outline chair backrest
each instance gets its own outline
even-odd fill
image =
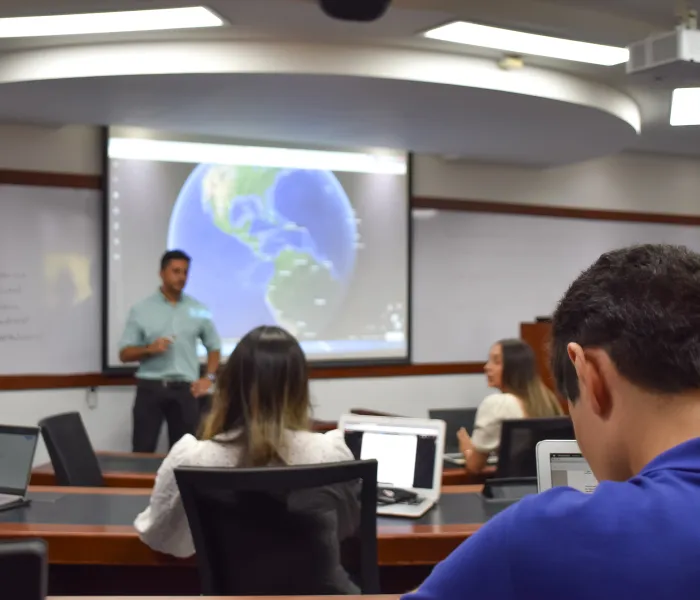
[[[354,408],[348,412],[355,415],[391,417],[400,417],[397,414],[378,411],[372,409]]]
[[[28,539],[4,542],[0,542],[0,580],[2,588],[1,598],[16,600],[45,600],[47,593],[48,567],[47,550],[45,542],[39,539]]]
[[[96,487],[103,486],[104,482],[100,466],[79,413],[73,412],[55,415],[38,422],[54,469],[57,485]]]
[[[311,431],[323,433],[337,429],[338,426],[336,421],[328,421],[312,419],[310,427]]]
[[[572,421],[569,417],[553,417],[549,418],[531,418],[502,421],[501,442],[498,454],[498,465],[495,477],[499,478],[522,477],[536,477],[537,473],[536,462],[536,447],[539,442],[545,440],[571,440],[575,439]]]
[[[445,437],[445,452],[450,453],[459,451],[459,445],[457,435],[460,428],[464,427],[471,436],[473,431],[476,413],[477,408],[465,408],[463,409],[432,409],[428,411],[429,417],[431,419],[443,420],[446,424]]]
[[[176,469],[175,474],[195,546],[203,594],[224,596],[339,595],[353,593],[378,594],[379,590],[376,513],[377,489],[377,462],[373,460],[317,465],[255,468],[211,469],[185,467]]]

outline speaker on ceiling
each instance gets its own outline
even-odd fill
[[[323,11],[330,17],[343,20],[369,22],[377,19],[384,15],[392,1],[390,0],[320,0],[320,4]]]

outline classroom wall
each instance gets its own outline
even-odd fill
[[[102,169],[101,129],[88,126],[33,126],[10,124],[0,124],[0,169],[54,172],[61,173],[73,173],[89,175],[99,175]]]
[[[414,162],[414,193],[419,196],[575,207],[685,214],[700,214],[697,191],[700,187],[700,161],[659,155],[623,154],[556,169],[538,169],[459,162],[418,155]],[[368,408],[413,416],[424,416],[428,408],[476,406],[488,391],[482,374],[391,378],[316,380],[311,383],[316,418],[333,420],[349,408]],[[95,391],[83,390],[0,392],[0,422],[31,425],[46,415],[78,409],[82,414],[95,447],[104,450],[129,450],[132,388],[103,388]],[[44,126],[0,125],[0,169],[100,174],[102,162],[99,129],[82,126]],[[37,463],[48,460],[43,445],[37,453]]]
[[[448,408],[475,407],[488,392],[483,376],[466,375],[462,376],[428,376],[393,378],[327,380],[312,380],[311,391],[315,419],[335,420],[343,413],[353,408],[369,408],[409,416],[426,417],[429,408]],[[0,424],[31,425],[52,414],[71,411],[80,411],[94,447],[101,450],[126,451],[131,450],[131,409],[134,392],[132,387],[106,387],[92,391],[83,389],[10,391],[0,392]],[[34,464],[43,464],[49,459],[42,440],[37,450]],[[158,451],[167,452],[165,428],[163,429]]]
[[[666,155],[635,153],[623,153],[557,168],[540,169],[507,165],[481,164],[447,160],[438,157],[418,156],[414,162],[414,196],[489,201],[519,204],[673,214],[700,215],[700,160]]]
[[[675,156],[635,153],[623,153],[563,167],[546,169],[456,161],[433,156],[417,155],[414,161],[414,194],[419,196],[504,202],[508,203],[696,215],[700,214],[698,191],[700,187],[700,160]],[[0,169],[10,169],[89,174],[100,174],[102,169],[100,129],[86,126],[29,126],[0,124]]]
[[[372,379],[317,380],[311,383],[315,418],[332,420],[351,408],[369,408],[413,416],[425,416],[429,408],[476,406],[487,392],[483,376],[448,376]],[[0,392],[0,422],[11,424],[34,424],[44,417],[60,412],[77,411],[81,413],[95,448],[106,450],[126,450],[130,449],[132,387],[109,387],[93,391],[81,389],[12,391]],[[0,169],[93,174],[100,174],[102,166],[100,132],[96,128],[81,126],[43,127],[37,126],[0,125]],[[37,451],[36,464],[48,461],[48,457],[42,441]],[[165,451],[165,435],[161,438],[160,449]]]

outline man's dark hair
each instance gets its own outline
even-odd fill
[[[183,251],[179,250],[171,250],[162,255],[161,262],[161,271],[165,269],[171,261],[176,260],[184,260],[190,263],[191,261],[191,257]]]
[[[552,323],[551,366],[558,390],[566,398],[576,402],[580,394],[576,372],[567,354],[567,345],[573,341],[585,348],[600,348],[606,351],[622,376],[637,386],[654,392],[672,394],[700,388],[700,255],[681,246],[651,244],[625,248],[604,254],[575,280],[558,304]]]

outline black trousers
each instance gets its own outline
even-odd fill
[[[154,453],[156,449],[163,421],[167,421],[169,442],[170,448],[186,434],[196,434],[200,416],[200,403],[192,394],[190,388],[191,384],[186,382],[169,382],[166,386],[160,381],[139,380],[137,384],[137,390],[133,408],[133,418],[132,447],[134,452]]]

